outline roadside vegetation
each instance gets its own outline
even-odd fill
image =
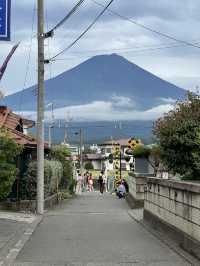
[[[157,138],[160,149],[160,155],[163,162],[170,172],[174,174],[178,174],[183,179],[196,180],[200,180],[200,97],[197,95],[192,93],[188,93],[188,97],[186,101],[178,102],[173,110],[166,114],[155,123],[154,133]]]
[[[21,158],[23,158],[24,146],[18,145],[8,132],[4,129],[0,129],[0,200],[4,200],[8,198],[24,200],[26,199],[31,200],[36,198],[37,186],[37,162],[31,159],[26,162]],[[60,198],[64,198],[73,193],[74,191],[75,181],[73,178],[73,172],[72,163],[70,159],[70,152],[65,145],[58,145],[52,147],[49,154],[47,154],[44,164],[44,190],[45,198],[56,193],[60,193]],[[26,169],[22,173],[21,165],[23,164],[23,170]],[[18,185],[18,193],[16,188]]]
[[[17,156],[22,152],[23,147],[15,143],[15,141],[9,136],[7,131],[1,128],[0,133],[0,198],[1,200],[6,198],[9,194],[11,192],[14,181],[18,172],[18,168],[16,166],[16,160]]]

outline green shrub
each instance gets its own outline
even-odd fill
[[[13,184],[17,174],[18,170],[16,166],[16,158],[20,153],[22,150],[22,146],[18,145],[9,135],[9,133],[5,130],[1,129],[0,132],[0,199],[4,199],[10,194],[12,187]]]
[[[148,146],[142,145],[138,145],[134,148],[133,152],[133,156],[136,158],[148,158],[150,154],[150,150],[151,152],[150,148],[146,147]]]
[[[70,153],[69,149],[64,145],[55,145],[57,146],[53,146],[51,150],[51,157],[61,162],[62,163],[63,171],[63,175],[60,181],[59,186],[60,189],[67,189],[72,193],[73,193],[75,184],[73,177],[73,170],[72,161],[68,160]]]
[[[84,168],[87,170],[94,170],[94,167],[91,161],[87,161],[89,162],[86,162]]]
[[[57,192],[58,188],[58,185],[63,174],[63,170],[62,165],[59,161],[48,160],[44,160],[44,192],[45,198],[52,194]],[[38,162],[34,161],[29,163],[28,169],[25,176],[26,176],[26,194],[29,199],[34,199],[36,198],[37,188],[37,163]]]
[[[52,172],[51,180],[50,183],[51,193],[57,192],[63,175],[63,168],[62,163],[58,161],[52,161],[54,160],[50,161],[51,168]]]

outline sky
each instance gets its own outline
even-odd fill
[[[185,89],[195,90],[196,87],[200,85],[199,70],[200,49],[198,48],[183,45],[148,31],[116,16],[107,11],[97,23],[74,47],[58,58],[59,60],[46,67],[45,74],[46,79],[53,77],[69,69],[91,57],[98,54],[105,54],[118,53],[134,63],[158,76],[175,84]],[[200,10],[200,4],[199,0],[150,0],[146,1],[136,0],[115,0],[110,8],[115,11],[144,25],[172,36],[178,39],[200,44],[200,32],[199,34],[200,22],[199,18]],[[20,42],[20,46],[10,62],[4,77],[0,84],[0,89],[7,95],[35,84],[37,79],[36,8],[36,0],[21,0],[19,1],[12,1],[12,42],[1,42],[0,57],[0,64],[2,63],[14,43]],[[55,31],[54,37],[45,42],[45,50],[46,58],[51,57],[61,50],[66,47],[83,31],[102,9],[91,0],[86,0],[81,7],[62,27]],[[47,30],[53,27],[58,21],[64,17],[78,0],[45,0],[45,29]],[[106,0],[96,0],[101,4],[105,5],[110,1]],[[160,47],[175,46],[174,48],[156,49]]]

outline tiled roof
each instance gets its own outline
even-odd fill
[[[128,140],[130,139],[121,139],[117,140],[112,140],[106,141],[103,143],[99,145],[101,146],[111,146],[119,144],[122,146],[128,146]]]
[[[34,125],[34,122],[30,120],[24,119],[18,115],[14,113],[8,108],[5,106],[0,106],[0,128],[5,128],[7,129],[10,136],[19,144],[27,146],[36,146],[36,141],[34,138],[24,134],[16,129],[17,125],[19,125],[19,121],[21,118],[23,125],[24,125],[29,128],[30,127]]]
[[[103,154],[86,154],[86,159],[91,160],[100,160],[104,158],[102,155]]]
[[[36,140],[33,138],[27,135],[23,134],[23,133],[16,130],[8,129],[9,133],[9,134],[18,144],[23,145],[32,145],[36,146],[37,144]]]
[[[12,112],[8,107],[4,106],[0,106],[0,128],[4,126],[4,127],[12,129],[15,129],[19,123],[19,120],[22,119],[23,124],[28,128],[30,128],[34,126],[34,121],[23,118],[20,116]]]

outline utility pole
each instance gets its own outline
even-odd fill
[[[64,131],[64,144],[67,144],[68,140],[67,127],[68,129],[68,121],[67,116],[65,120]]]
[[[69,141],[68,136],[68,128],[69,124],[72,120],[72,117],[70,116],[70,112],[67,112],[65,120],[64,129],[64,144],[68,144]]]
[[[53,125],[49,124],[48,133],[48,147],[51,148],[51,138],[52,140],[51,134],[51,130],[52,126]]]
[[[42,215],[44,212],[44,0],[37,0],[38,18],[38,85],[37,108],[37,213]]]
[[[120,147],[120,159],[119,157],[120,161],[120,180],[122,180],[122,156],[121,145]]]
[[[80,136],[80,167],[81,177],[83,174],[83,151],[82,153],[83,145],[83,131],[80,127],[80,134],[79,132]]]

